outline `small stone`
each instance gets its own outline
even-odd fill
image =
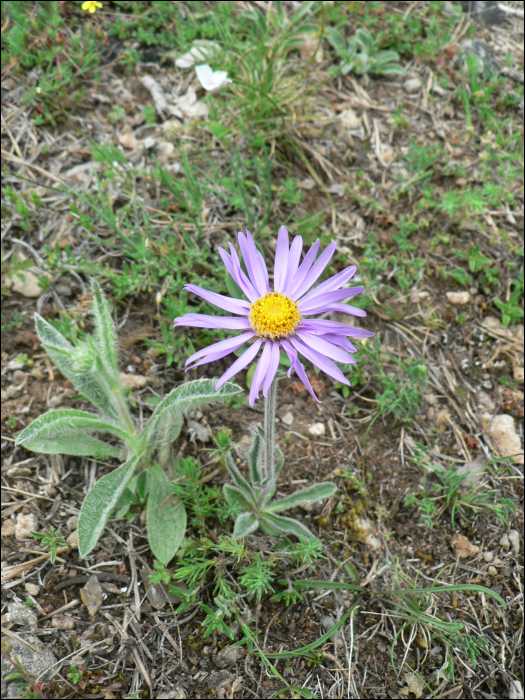
[[[509,551],[510,549],[510,541],[508,536],[505,532],[500,539],[499,544],[505,551]]]
[[[414,694],[417,698],[421,698],[424,692],[425,688],[424,682],[413,673],[406,673],[404,676],[405,683],[407,684],[407,688],[409,692]]]
[[[476,393],[477,401],[478,405],[481,411],[486,412],[490,412],[495,409],[495,405],[490,395],[485,392],[481,390]]]
[[[81,597],[83,602],[86,606],[90,615],[93,616],[99,611],[103,601],[103,590],[97,577],[98,576],[92,575],[89,579],[85,586],[80,591]]]
[[[490,576],[496,576],[497,574],[497,569],[493,566],[489,566],[488,568],[488,572]]]
[[[11,537],[15,532],[15,523],[12,519],[8,519],[2,524],[1,531],[1,536],[4,537]]]
[[[455,534],[452,539],[452,546],[455,553],[461,558],[465,558],[473,556],[477,554],[479,550],[477,546],[472,544],[467,538],[459,534]]]
[[[76,530],[70,534],[66,539],[66,541],[71,548],[73,549],[77,549],[78,547],[78,530]]]
[[[231,646],[227,646],[219,651],[215,659],[215,664],[220,668],[224,669],[235,664],[238,660],[244,657],[244,651],[241,647]]]
[[[430,421],[432,421],[435,415],[435,409],[432,407],[430,407],[427,412],[427,419]]]
[[[176,686],[172,689],[162,689],[155,697],[159,700],[184,700],[188,697],[183,687]]]
[[[482,555],[485,562],[489,563],[493,561],[494,557],[494,555],[492,551],[487,551],[482,553],[484,554]]]
[[[326,428],[324,424],[325,423],[317,422],[319,423],[315,423],[308,428],[308,432],[313,436],[315,437],[319,437],[324,436],[326,432]]]
[[[422,83],[420,79],[416,77],[410,78],[403,82],[403,86],[404,90],[409,94],[413,94],[418,92],[422,88]]]
[[[235,679],[235,674],[225,670],[220,671],[212,671],[207,681],[209,686],[212,690],[217,690],[222,688],[226,688],[231,686]]]
[[[281,419],[284,424],[289,427],[293,424],[294,418],[293,414],[291,412],[287,412]]]
[[[513,376],[514,380],[520,382],[520,383],[524,383],[524,367],[519,367],[515,366],[514,368],[513,366]]]
[[[41,589],[40,585],[34,584],[35,583],[26,582],[25,585],[25,589],[28,594],[34,597],[35,597],[40,594],[40,589]]]
[[[17,658],[28,677],[34,680],[37,679],[41,682],[48,682],[53,676],[52,668],[56,666],[57,660],[51,649],[49,641],[45,643],[34,635],[23,632],[16,632],[21,639],[5,638],[9,645],[11,658]],[[12,681],[5,681],[7,674],[12,674],[15,670],[12,665],[2,656],[1,662],[2,690],[1,694],[3,698],[13,698],[28,697],[23,691],[20,695],[17,685],[21,680],[15,677]],[[27,646],[25,642],[32,646]]]
[[[157,147],[157,158],[159,163],[165,163],[172,157],[175,152],[175,147],[173,143],[166,141],[160,141]]]
[[[20,513],[17,517],[15,529],[15,535],[17,540],[24,540],[31,537],[31,531],[37,531],[38,527],[38,521],[35,515],[31,513],[27,514]]]
[[[36,268],[28,268],[19,273],[23,279],[22,279],[17,275],[13,274],[12,278],[7,278],[5,281],[6,288],[27,298],[38,298],[43,292],[43,287],[40,286],[39,282],[42,277],[46,277],[49,282],[52,278],[49,273],[40,271]]]
[[[513,529],[509,531],[508,536],[510,543],[515,554],[518,555],[520,550],[520,537],[519,532]]]
[[[356,130],[360,128],[362,119],[357,114],[353,109],[347,109],[340,112],[339,117],[341,124],[349,130]]]
[[[124,387],[133,390],[144,388],[147,384],[148,379],[144,376],[124,373],[119,373],[119,378]]]
[[[440,432],[443,432],[449,424],[448,422],[450,417],[450,413],[447,408],[443,408],[436,414],[435,420],[436,426]]]
[[[51,621],[52,627],[62,630],[71,630],[75,628],[75,620],[68,616],[64,614],[57,614],[52,617]]]
[[[76,530],[78,526],[78,516],[71,516],[66,522],[66,527],[68,531],[70,533]]]
[[[123,130],[118,137],[119,141],[124,148],[132,150],[137,148],[139,146],[139,142],[135,135],[130,131]]]
[[[489,414],[483,414],[481,417],[482,426],[484,431],[495,443],[501,456],[506,457],[513,457],[515,464],[524,464],[524,457],[520,437],[516,431],[514,418],[510,415],[504,414],[493,416]]]
[[[197,420],[189,418],[187,421],[187,429],[190,436],[190,440],[194,445],[196,440],[204,443],[210,440],[210,436],[211,434],[209,429]]]
[[[465,291],[460,292],[446,292],[446,296],[449,301],[453,304],[458,305],[465,305],[471,302],[471,297],[469,292]]]
[[[8,606],[8,611],[6,617],[7,622],[29,628],[34,631],[37,627],[37,615],[35,611],[32,607],[29,607],[20,602],[11,602]]]

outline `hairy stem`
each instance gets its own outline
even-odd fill
[[[278,382],[277,377],[273,382],[269,390],[267,398],[265,400],[265,423],[264,427],[265,433],[265,454],[263,476],[263,481],[274,480],[275,470],[275,433],[276,411],[277,402]]]

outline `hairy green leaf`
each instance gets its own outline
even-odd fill
[[[254,514],[245,512],[237,516],[234,527],[233,536],[238,539],[245,537],[258,529],[259,525],[259,522]]]
[[[291,534],[295,535],[300,539],[309,539],[314,537],[313,533],[300,522],[292,518],[282,516],[278,516],[268,512],[269,511],[264,511],[260,518],[261,527],[263,526],[263,522],[275,530],[280,534]]]
[[[277,513],[305,503],[313,503],[328,498],[334,494],[337,489],[336,485],[330,482],[325,482],[310,486],[295,493],[289,496],[274,502],[265,508],[265,512]]]
[[[248,458],[250,474],[250,479],[252,483],[261,483],[262,480],[261,465],[264,454],[264,439],[261,433],[261,429],[258,425],[253,431],[253,439]]]
[[[106,455],[119,456],[120,450],[88,435],[82,434],[93,432],[110,433],[119,437],[122,441],[127,442],[129,438],[128,434],[115,424],[83,411],[66,409],[66,410],[51,411],[38,417],[16,437],[16,445],[22,445],[28,449],[48,453],[60,453],[74,455],[94,455],[93,451],[82,451],[91,448],[99,450],[104,447]]]
[[[232,478],[241,492],[242,492],[247,500],[255,504],[256,502],[253,490],[249,483],[241,473],[237,466],[235,464],[231,454],[226,454],[226,466]]]
[[[217,380],[201,379],[182,384],[174,388],[157,406],[144,431],[143,438],[147,444],[154,444],[160,436],[164,435],[165,428],[172,425],[174,421],[180,421],[180,417],[186,413],[216,401],[222,401],[235,394],[242,392],[241,388],[229,381],[216,392],[214,388]]]
[[[74,348],[61,333],[39,315],[35,314],[36,329],[40,340],[51,359],[63,375],[69,379],[72,383],[90,402],[107,416],[117,421],[123,426],[116,395],[111,391],[109,377],[105,376],[104,372],[76,372],[73,365]]]
[[[177,551],[184,536],[186,527],[186,511],[184,505],[176,498],[170,483],[160,465],[156,464],[148,469],[151,479],[148,499],[147,512],[148,540],[152,551],[158,560],[167,566]]]
[[[138,457],[132,457],[117,469],[100,479],[85,497],[81,510],[78,523],[78,539],[79,553],[82,558],[91,552],[97,543],[112,513],[121,494],[124,490],[138,463]]]
[[[94,316],[94,327],[96,342],[100,351],[100,355],[107,369],[113,374],[116,379],[118,375],[117,348],[118,339],[115,326],[112,319],[110,309],[106,298],[98,282],[93,278],[92,283],[93,296],[92,301],[91,310]]]
[[[243,490],[231,484],[224,484],[223,489],[226,500],[234,508],[251,511],[254,507],[254,503],[245,497]]]

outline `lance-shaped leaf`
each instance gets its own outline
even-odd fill
[[[328,498],[334,494],[337,489],[336,484],[329,482],[325,482],[310,486],[282,499],[273,502],[265,508],[265,512],[275,513],[284,511],[299,505],[313,503]]]
[[[61,333],[39,315],[35,313],[36,329],[40,340],[50,358],[65,377],[69,379],[72,383],[90,402],[107,416],[117,421],[122,425],[121,418],[116,397],[110,388],[110,378],[105,376],[103,372],[76,372],[73,364],[74,348]]]
[[[96,343],[100,351],[100,355],[108,370],[112,373],[115,378],[118,376],[117,347],[118,339],[115,326],[112,319],[110,309],[106,298],[98,282],[93,279],[92,284],[93,294],[91,308],[94,318],[94,326]]]
[[[253,499],[248,500],[241,489],[231,484],[225,484],[223,487],[224,494],[227,501],[231,506],[239,510],[253,511],[254,507]]]
[[[158,404],[149,421],[143,434],[144,441],[148,444],[153,444],[157,439],[159,435],[164,435],[166,426],[172,424],[175,420],[180,421],[180,416],[188,412],[217,401],[223,401],[243,390],[236,385],[228,382],[221,387],[218,392],[214,390],[216,380],[201,379],[182,384],[175,388]]]
[[[258,425],[253,430],[253,437],[252,444],[250,448],[248,460],[250,473],[250,479],[253,484],[262,482],[262,477],[261,466],[264,453],[264,438]]]
[[[78,542],[80,557],[85,557],[95,547],[115,507],[120,496],[133,474],[138,462],[138,458],[132,457],[120,467],[109,474],[100,479],[85,497],[81,510],[78,523]]]
[[[167,566],[177,551],[184,536],[186,527],[186,511],[184,505],[176,498],[171,485],[161,467],[157,463],[148,469],[151,478],[148,499],[147,514],[148,537],[151,550],[157,559]]]
[[[241,513],[236,519],[234,527],[233,536],[238,539],[245,537],[258,529],[259,525],[259,522],[253,513]]]
[[[285,461],[284,454],[280,448],[276,443],[275,448],[275,455],[276,463],[274,471],[274,477],[275,481],[277,481]]]
[[[235,464],[231,455],[227,453],[226,458],[226,466],[230,475],[239,489],[244,495],[247,500],[256,504],[256,498],[252,488]]]
[[[97,456],[105,455],[118,457],[120,453],[119,449],[89,435],[90,432],[112,433],[125,442],[131,438],[120,427],[95,415],[83,411],[66,409],[68,410],[51,411],[37,418],[16,437],[16,445],[22,445],[28,449],[49,454],[65,454],[74,455]]]
[[[260,522],[261,528],[268,525],[279,534],[291,534],[295,535],[300,539],[309,539],[315,537],[308,528],[298,521],[292,518],[272,514],[265,511],[260,518]]]

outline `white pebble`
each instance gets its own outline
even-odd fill
[[[515,530],[510,530],[508,534],[508,540],[510,541],[513,550],[516,555],[518,555],[520,550],[520,539],[519,532]]]
[[[312,425],[308,428],[308,432],[315,437],[325,436],[326,430],[324,423],[319,422]]]

